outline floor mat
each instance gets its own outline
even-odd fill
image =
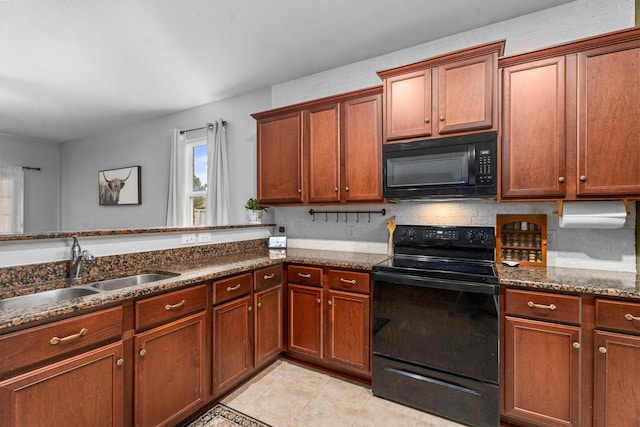
[[[256,419],[246,415],[223,404],[219,403],[192,423],[187,426],[190,427],[271,427],[271,426]]]

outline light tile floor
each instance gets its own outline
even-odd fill
[[[454,427],[462,425],[373,396],[370,389],[285,361],[277,361],[244,385],[223,399],[221,403],[276,427],[362,427],[379,426],[408,427]]]

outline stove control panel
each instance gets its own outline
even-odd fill
[[[395,231],[393,240],[395,244],[404,245],[444,245],[454,247],[483,247],[488,248],[495,247],[495,233],[493,227],[457,226],[426,226],[398,225]]]

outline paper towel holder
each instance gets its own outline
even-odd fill
[[[562,216],[563,214],[563,210],[564,200],[558,200],[557,203],[557,210],[552,212],[553,215]],[[621,200],[625,207],[626,215],[630,215],[629,207],[628,206],[629,200],[625,198]]]

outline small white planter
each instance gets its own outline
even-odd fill
[[[249,216],[249,220],[250,224],[261,224],[262,220],[263,210],[247,210]]]

